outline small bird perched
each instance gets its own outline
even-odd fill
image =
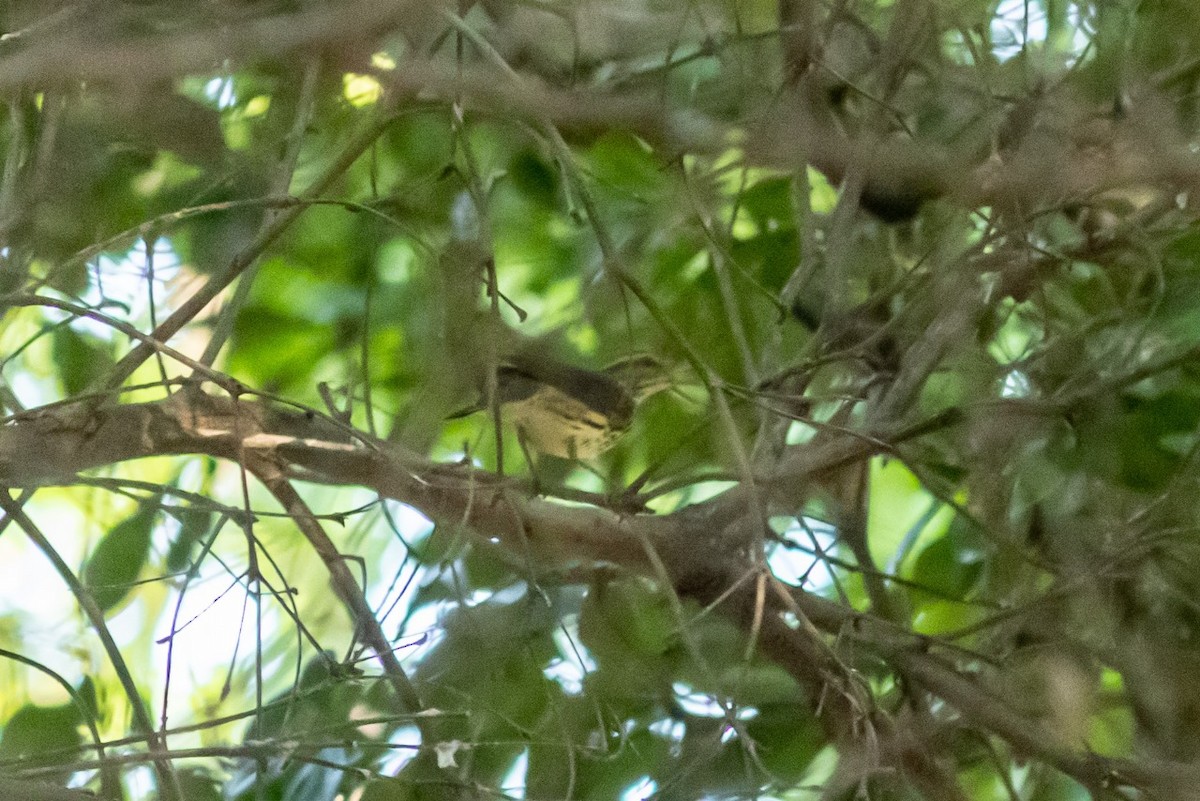
[[[670,370],[655,356],[639,354],[616,361],[600,371],[578,368],[543,356],[519,355],[511,358],[497,369],[498,395],[503,417],[515,427],[522,441],[533,450],[546,455],[570,459],[591,459],[608,450],[631,425],[636,406],[644,399],[672,385]],[[481,405],[452,416],[459,417],[487,408]]]

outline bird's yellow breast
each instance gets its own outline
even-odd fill
[[[567,459],[592,459],[607,450],[628,427],[628,416],[614,422],[613,417],[605,417],[581,402],[552,387],[545,386],[527,398],[504,404],[505,413],[529,447],[540,453]]]

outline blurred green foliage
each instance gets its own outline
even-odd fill
[[[489,362],[534,345],[585,368],[646,350],[687,368],[681,385],[644,403],[630,435],[593,465],[539,459],[540,486],[569,500],[615,500],[632,487],[663,515],[744,480],[743,454],[764,477],[786,448],[879,437],[954,411],[956,423],[879,447],[852,482],[831,469],[770,515],[789,521],[751,557],[849,614],[826,644],[971,801],[1169,798],[1104,780],[1091,788],[999,733],[968,722],[892,662],[894,644],[862,620],[911,636],[999,703],[1038,724],[1058,751],[1192,766],[1200,752],[1197,453],[1200,442],[1200,236],[1195,209],[1200,13],[1187,1],[899,0],[893,3],[560,1],[441,4],[254,0],[243,3],[24,3],[1,8],[0,282],[5,298],[38,293],[79,310],[8,308],[0,324],[0,399],[10,416],[71,399],[100,405],[106,380],[137,341],[82,314],[96,309],[149,333],[209,281],[242,278],[167,342],[193,359],[204,359],[245,386],[443,459],[496,467],[496,438],[488,414],[443,421],[478,400]],[[96,788],[115,766],[126,798],[237,799],[694,798],[917,799],[904,776],[832,741],[795,677],[758,648],[761,632],[650,581],[591,563],[543,576],[528,559],[356,488],[299,485],[334,537],[428,704],[424,718],[399,712],[296,526],[233,463],[177,457],[107,466],[63,490],[40,489],[22,504],[112,626],[129,667],[115,665],[59,576],[48,579],[10,512],[1,534],[3,645],[77,684],[94,681],[104,754],[85,744],[82,713],[44,673],[14,661],[12,689],[0,693],[0,772]],[[175,789],[148,778],[145,739],[129,710],[141,702],[163,715],[180,758]],[[189,368],[157,355],[140,363],[121,402],[155,399]],[[722,564],[722,532],[696,531],[696,553]],[[506,473],[528,474],[515,433],[503,431]]]

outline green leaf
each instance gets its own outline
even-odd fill
[[[192,549],[200,542],[211,529],[215,515],[212,510],[190,507],[177,511],[176,515],[180,522],[180,528],[169,546],[166,559],[166,566],[169,572],[176,572],[184,570],[190,566]]]
[[[759,715],[746,723],[746,733],[757,745],[756,751],[763,764],[774,774],[784,779],[797,780],[806,774],[811,763],[826,742],[817,719],[794,704],[777,704],[762,707],[759,711]]]
[[[935,500],[924,488],[918,478],[899,460],[874,459],[871,464],[870,485],[870,506],[868,514],[868,533],[873,556],[881,564],[886,564],[902,545],[909,551],[914,544],[920,545],[945,530],[953,514],[945,508],[930,516],[931,505]]]
[[[534,152],[526,150],[518,153],[511,160],[508,167],[508,176],[518,190],[530,201],[551,209],[557,207],[559,195],[559,180],[553,167],[545,162]]]
[[[83,391],[112,367],[113,359],[109,347],[95,338],[77,332],[68,326],[59,326],[52,335],[52,356],[65,392],[71,396]]]
[[[590,155],[594,173],[598,181],[640,198],[662,187],[664,181],[663,172],[655,154],[647,145],[631,134],[623,133],[611,133],[600,138],[591,148]]]
[[[84,584],[91,592],[94,599],[103,612],[108,612],[117,606],[127,597],[146,562],[148,557],[154,522],[160,507],[161,495],[140,502],[138,510],[132,515],[114,526],[101,540],[93,552],[84,571]]]
[[[54,752],[56,760],[69,761],[82,740],[79,728],[81,721],[80,710],[73,704],[69,703],[55,707],[45,707],[28,704],[17,711],[5,724],[0,739],[0,758],[7,760],[36,758]]]
[[[1070,778],[1058,772],[1043,768],[1040,773],[1031,783],[1033,790],[1027,797],[1031,801],[1086,801],[1094,797],[1086,788]]]
[[[741,704],[755,706],[799,701],[802,697],[795,679],[780,666],[770,663],[758,663],[745,666],[732,666],[724,670],[719,678],[719,683],[727,688]]]
[[[981,573],[983,565],[983,553],[978,535],[969,530],[967,523],[956,517],[949,530],[922,550],[916,559],[910,577],[923,587],[927,587],[942,598],[963,599],[974,585]],[[921,593],[918,589],[913,595]]]
[[[178,770],[179,784],[183,791],[182,801],[222,801],[221,783],[204,769],[184,767]]]

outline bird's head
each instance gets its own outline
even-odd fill
[[[672,387],[676,382],[672,368],[657,356],[646,353],[638,353],[618,360],[608,365],[603,371],[625,387],[636,403],[654,394]]]

